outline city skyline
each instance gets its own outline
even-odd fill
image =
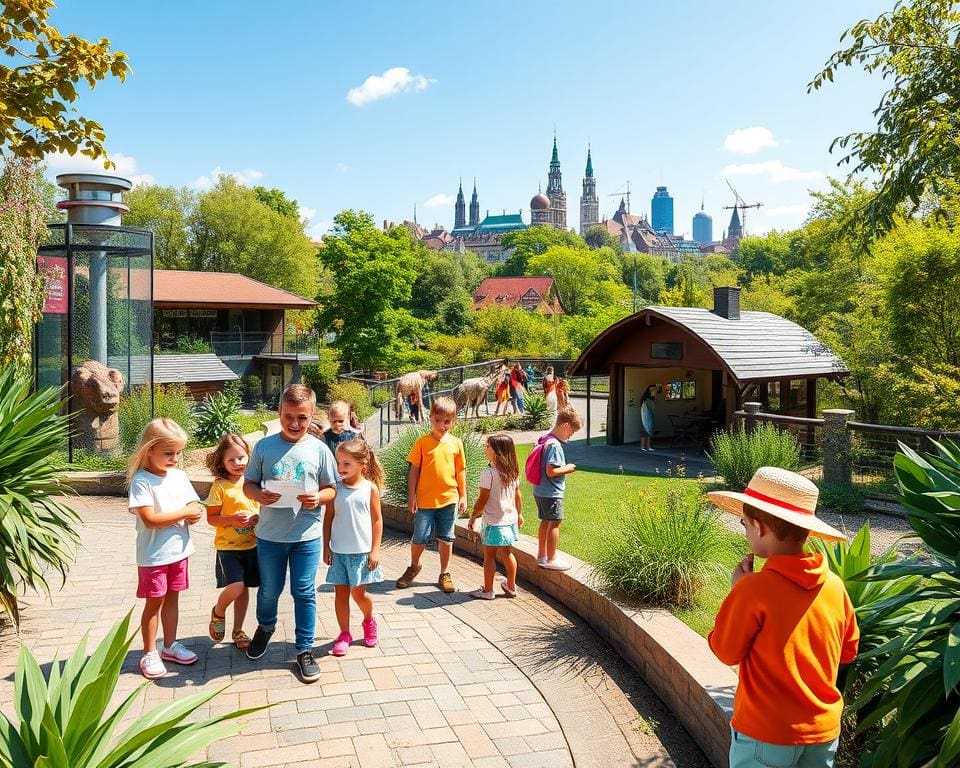
[[[133,70],[125,83],[106,82],[91,93],[81,88],[77,108],[104,126],[117,173],[141,182],[208,189],[219,173],[229,173],[245,183],[277,187],[299,202],[313,236],[322,235],[339,209],[368,210],[377,221],[412,219],[415,205],[421,222],[451,225],[458,180],[476,177],[482,210],[525,211],[539,184],[546,188],[552,135],[556,131],[567,197],[567,228],[579,229],[579,200],[587,149],[591,147],[600,217],[613,215],[629,178],[634,212],[650,215],[649,201],[657,186],[667,186],[674,201],[674,233],[692,237],[692,219],[704,199],[718,238],[726,224],[733,196],[723,179],[729,179],[747,201],[765,203],[746,223],[751,233],[799,225],[810,207],[809,189],[825,189],[828,177],[847,175],[827,149],[835,136],[873,128],[872,112],[883,90],[883,81],[855,70],[846,71],[828,89],[807,95],[805,86],[839,44],[840,33],[861,19],[888,10],[884,0],[853,0],[843,5],[816,0],[801,12],[756,0],[741,0],[689,10],[658,6],[643,9],[643,25],[653,31],[642,50],[617,44],[597,11],[567,0],[552,5],[547,20],[541,7],[494,5],[479,15],[455,5],[428,2],[412,9],[360,2],[347,7],[291,3],[284,35],[264,35],[261,5],[221,0],[195,5],[134,5],[107,0],[96,4],[62,3],[52,17],[61,30],[92,38],[105,37],[129,55]],[[96,168],[92,162],[53,156],[49,173]],[[153,34],[158,28],[178,29],[173,37]]]

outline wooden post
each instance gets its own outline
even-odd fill
[[[591,424],[591,375],[587,373],[586,380],[586,444],[590,446]]]
[[[744,420],[744,430],[746,434],[750,434],[754,431],[756,424],[756,420],[755,415],[759,413],[761,404],[757,402],[745,402],[742,409],[746,412],[746,416]]]
[[[825,486],[848,486],[852,484],[851,440],[847,422],[854,420],[855,411],[846,409],[825,409],[823,413],[824,422],[823,443],[823,481]]]

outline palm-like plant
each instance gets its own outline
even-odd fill
[[[10,367],[0,374],[0,610],[19,624],[18,592],[23,586],[49,592],[48,573],[54,570],[64,579],[78,539],[75,527],[79,519],[73,511],[53,497],[64,492],[58,477],[64,468],[54,458],[62,449],[69,430],[69,417],[61,414],[61,390],[50,388],[31,393],[28,379]]]
[[[130,694],[109,715],[107,709],[119,678],[121,668],[133,636],[129,634],[129,614],[107,634],[90,656],[86,657],[86,635],[73,653],[64,663],[54,659],[46,680],[35,658],[25,646],[21,647],[15,675],[14,702],[18,725],[0,713],[0,767],[35,766],[42,768],[182,768],[189,758],[215,741],[239,733],[240,727],[235,718],[264,708],[260,707],[225,714],[200,722],[185,722],[190,715],[220,693],[221,689],[169,701],[144,714],[114,739],[118,726],[140,696],[145,683]],[[202,762],[190,764],[195,768],[214,768],[225,763]]]
[[[241,404],[239,396],[234,392],[224,392],[208,394],[197,410],[196,427],[195,433],[198,440],[205,444],[217,443],[223,435],[230,433],[238,433],[242,430],[239,418]]]
[[[948,440],[935,444],[936,455],[921,455],[901,443],[893,466],[908,520],[928,551],[923,557],[876,565],[859,578],[867,582],[888,582],[906,577],[913,579],[912,587],[873,604],[859,614],[861,630],[880,641],[859,655],[852,671],[860,680],[860,692],[850,707],[860,715],[858,731],[876,730],[876,739],[864,763],[875,766],[956,766],[960,760],[960,559],[960,446]]]

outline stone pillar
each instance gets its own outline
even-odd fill
[[[758,402],[746,402],[743,409],[746,413],[743,426],[744,430],[747,434],[751,434],[754,430],[756,425],[756,420],[755,415],[761,412],[761,404]]]
[[[852,485],[851,436],[846,424],[854,419],[855,411],[846,409],[824,409],[823,414],[824,423],[822,440],[823,450],[823,483],[828,486],[833,485]]]

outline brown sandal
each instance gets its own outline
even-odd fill
[[[211,610],[211,617],[208,628],[209,635],[212,640],[219,643],[224,639],[225,633],[225,616],[219,617],[215,614],[215,605]]]
[[[235,645],[238,650],[247,650],[251,643],[251,638],[241,629],[239,630],[235,630],[232,634],[232,639]]]

